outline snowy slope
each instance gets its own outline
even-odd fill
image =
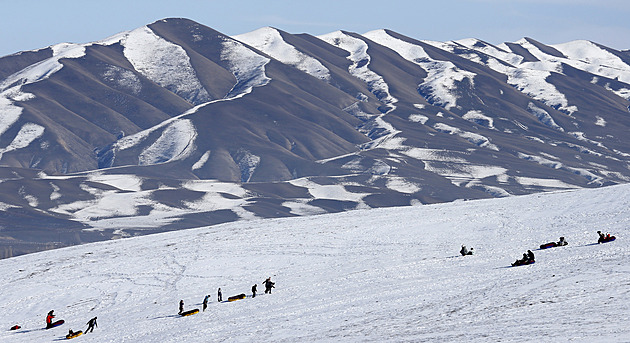
[[[371,57],[368,52],[368,44],[364,41],[358,38],[352,36],[342,31],[337,31],[316,37],[328,43],[344,50],[351,54],[346,58],[354,63],[348,68],[350,74],[367,83],[368,87],[372,93],[376,95],[378,99],[390,108],[388,112],[392,111],[396,108],[393,104],[399,101],[389,93],[389,86],[385,81],[382,76],[377,74],[369,68]]]
[[[262,51],[280,62],[294,66],[302,71],[327,82],[330,78],[329,70],[316,59],[301,52],[291,45],[284,41],[279,31],[275,28],[265,27],[248,33],[235,36],[233,38],[254,47],[259,50]]]
[[[137,71],[161,86],[168,89],[193,104],[197,105],[211,100],[209,95],[197,78],[196,73],[185,50],[180,46],[169,42],[155,34],[149,27],[146,26],[132,31],[122,40],[125,56]]]
[[[79,246],[1,260],[0,342],[42,342],[61,340],[70,328],[80,331],[91,317],[98,316],[99,327],[92,333],[78,338],[83,342],[205,342],[212,341],[339,342],[462,342],[624,342],[630,340],[629,316],[630,312],[630,252],[628,241],[630,186],[624,185],[604,188],[415,207],[364,210],[309,217],[252,221]],[[273,294],[227,303],[216,303],[216,289],[221,287],[225,297],[246,292],[269,276],[277,283]],[[214,299],[206,312],[183,318],[176,316],[178,300],[183,299],[187,308],[198,308],[206,293]],[[58,329],[42,330],[45,315],[51,309],[67,323]],[[534,250],[538,262],[532,266],[508,267],[528,249]],[[541,251],[533,249],[560,236],[566,237],[569,246]],[[597,229],[617,234],[617,241],[601,245],[595,244]],[[460,257],[458,251],[461,243],[475,248],[475,256]],[[6,330],[17,323],[24,327],[15,333]]]
[[[468,78],[471,84],[474,84],[474,73],[458,69],[452,62],[431,59],[422,47],[401,40],[393,37],[384,30],[374,30],[362,35],[367,38],[385,46],[395,51],[404,58],[419,65],[428,72],[428,76],[418,87],[422,92],[427,94],[427,100],[431,103],[449,109],[455,106],[457,101],[456,83]]]

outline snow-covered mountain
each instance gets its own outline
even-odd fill
[[[550,46],[528,38],[495,46],[477,39],[443,42],[419,40],[384,29],[361,34],[341,30],[317,37],[306,34],[292,34],[270,27],[231,37],[193,21],[172,18],[88,44],[66,44],[0,57],[0,258],[66,245],[240,220],[294,216],[359,209],[497,197],[626,183],[630,180],[630,145],[626,137],[630,124],[630,55],[592,42],[580,41]]]
[[[234,222],[215,226],[119,240],[87,244],[0,260],[0,342],[45,342],[61,340],[69,330],[85,330],[88,319],[98,317],[98,326],[93,332],[78,338],[81,342],[250,342],[254,341],[297,342],[621,342],[630,341],[629,306],[630,247],[628,241],[630,185],[421,206],[363,210],[314,216]],[[271,295],[262,295],[233,302],[216,302],[216,290],[220,287],[225,297],[249,292],[255,283],[262,294],[262,282],[269,276],[276,284]],[[199,308],[205,295],[212,296],[206,311],[186,318],[177,316],[179,299],[185,300],[185,309]],[[66,324],[50,330],[43,329],[46,313],[51,310]],[[529,249],[535,253],[535,265],[509,267]],[[561,235],[569,242],[567,246],[538,251],[540,245],[558,239]],[[597,244],[597,229],[617,236],[614,242]],[[458,254],[461,243],[474,248],[475,255],[462,257]],[[16,331],[7,330],[18,323],[22,328]]]

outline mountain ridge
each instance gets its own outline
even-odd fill
[[[0,228],[16,228],[0,245],[9,247],[13,241],[27,247],[35,226],[24,227],[19,211],[45,228],[47,216],[64,220],[73,232],[80,227],[77,239],[58,239],[57,245],[82,243],[86,227],[105,239],[184,228],[226,221],[344,211],[357,208],[412,205],[528,194],[536,192],[602,186],[630,181],[630,147],[624,134],[630,126],[630,57],[625,53],[586,40],[548,46],[531,38],[495,46],[477,39],[442,42],[419,40],[385,29],[360,34],[340,30],[326,35],[293,34],[269,27],[232,37],[185,18],[169,18],[86,45],[66,43],[0,58],[0,169],[7,178],[0,182],[0,207],[5,213]],[[136,180],[133,188],[120,187],[119,179]],[[111,201],[127,204],[124,210]]]

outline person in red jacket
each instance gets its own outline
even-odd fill
[[[50,328],[52,323],[53,318],[55,318],[55,315],[53,314],[54,310],[50,310],[46,318],[46,322],[47,328]]]

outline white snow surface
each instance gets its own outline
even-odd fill
[[[98,328],[78,338],[82,342],[248,342],[257,341],[296,342],[630,342],[630,296],[628,278],[630,271],[630,245],[628,241],[630,184],[610,187],[423,206],[363,210],[307,217],[257,220],[83,245],[0,260],[0,324],[0,342],[45,342],[62,340],[69,329],[85,330],[87,320],[98,315]],[[186,309],[199,308],[206,293],[212,296],[207,311],[188,317],[177,317],[177,303],[183,298]],[[260,283],[269,276],[276,282],[273,293],[249,298],[251,285]],[[535,265],[510,267],[528,248],[536,253]],[[65,325],[44,331],[45,314],[52,309]],[[216,302],[216,290],[221,286],[224,298],[246,292],[248,298],[234,302]],[[565,236],[569,246],[536,251],[540,244],[558,240],[558,236]],[[615,234],[617,241],[597,245],[597,229]],[[461,243],[474,248],[476,255],[463,257],[458,254]],[[16,323],[23,327],[17,331],[7,331]]]
[[[49,58],[29,66],[7,77],[0,85],[0,91],[4,91],[8,88],[18,85],[30,84],[47,78],[59,70],[64,66],[58,61],[63,58],[79,58],[85,56],[85,46],[71,43],[63,43],[52,46],[53,56]]]
[[[5,78],[0,84],[0,135],[6,132],[19,119],[22,112],[22,107],[14,105],[14,101],[25,101],[34,97],[32,94],[23,92],[20,88],[24,85],[40,81],[49,77],[63,67],[59,60],[65,58],[79,58],[84,56],[85,52],[85,47],[81,45],[67,43],[63,43],[52,46],[53,56],[49,58],[29,66]],[[18,144],[5,148],[4,152],[24,147]],[[25,124],[28,125],[36,125],[34,124]]]
[[[564,129],[558,125],[553,119],[549,113],[543,109],[538,107],[533,103],[529,101],[527,108],[528,111],[536,117],[537,117],[540,122],[549,127],[560,132],[564,132]]]
[[[472,132],[464,131],[458,128],[442,123],[437,123],[433,125],[435,130],[453,135],[456,135],[466,140],[475,145],[489,149],[497,151],[500,149],[495,145],[490,142],[490,139],[480,134]]]
[[[396,108],[393,104],[399,101],[389,93],[389,86],[385,81],[382,76],[369,69],[371,57],[368,52],[368,44],[364,41],[358,38],[353,37],[341,31],[337,31],[316,37],[330,44],[349,52],[351,54],[346,58],[354,63],[349,67],[350,74],[367,83],[369,89],[380,101],[389,106],[389,113]]]
[[[180,119],[173,122],[163,130],[161,136],[138,156],[139,161],[138,165],[150,165],[182,159],[188,156],[194,149],[194,142],[197,136],[197,133],[191,120],[187,119]]]
[[[486,115],[481,111],[477,110],[470,110],[462,116],[462,118],[469,121],[486,127],[492,129],[494,129],[494,119]]]
[[[221,59],[227,62],[230,70],[235,77],[237,82],[225,98],[234,98],[242,96],[251,92],[253,88],[263,86],[272,81],[265,73],[265,66],[271,60],[255,52],[237,40],[231,39],[225,39],[223,43],[223,50],[221,54]]]
[[[8,146],[4,148],[0,148],[0,160],[4,153],[24,148],[28,146],[36,139],[43,135],[45,128],[42,126],[32,123],[25,123],[20,129],[16,136],[13,140]]]
[[[375,30],[363,34],[366,38],[385,46],[395,51],[402,57],[422,67],[428,74],[424,81],[418,86],[430,95],[428,101],[448,109],[456,106],[457,99],[456,92],[457,82],[461,82],[467,77],[473,85],[475,74],[471,72],[462,70],[456,67],[452,62],[433,60],[430,57],[421,46],[406,42],[390,35],[384,30]]]
[[[513,53],[506,44],[491,46],[474,39],[466,39],[453,42],[442,43],[438,42],[428,42],[438,47],[451,52],[463,46],[472,51],[461,55],[477,63],[484,64],[495,71],[508,75],[508,83],[527,95],[548,105],[570,114],[579,110],[576,106],[570,105],[565,95],[546,79],[554,73],[562,73],[562,67],[560,59],[546,54],[525,39],[516,42],[541,60],[537,62],[523,62],[523,57]],[[484,62],[474,51],[484,54],[487,58]]]
[[[149,27],[145,26],[128,33],[121,42],[124,47],[124,55],[136,70],[154,82],[178,95],[193,104],[197,105],[211,100],[209,95],[197,77],[195,71],[185,50],[180,46],[167,41],[156,34]]]
[[[232,37],[232,38],[249,45],[263,52],[277,60],[285,64],[291,65],[315,77],[327,81],[331,80],[329,70],[323,64],[313,57],[301,52],[284,40],[278,30],[270,27],[265,27],[254,31]]]
[[[584,40],[578,40],[570,42],[550,46],[560,51],[566,58],[561,61],[580,70],[584,70],[596,75],[603,76],[613,79],[617,78],[618,80],[626,83],[630,83],[630,66],[620,58],[614,54],[590,41]]]

